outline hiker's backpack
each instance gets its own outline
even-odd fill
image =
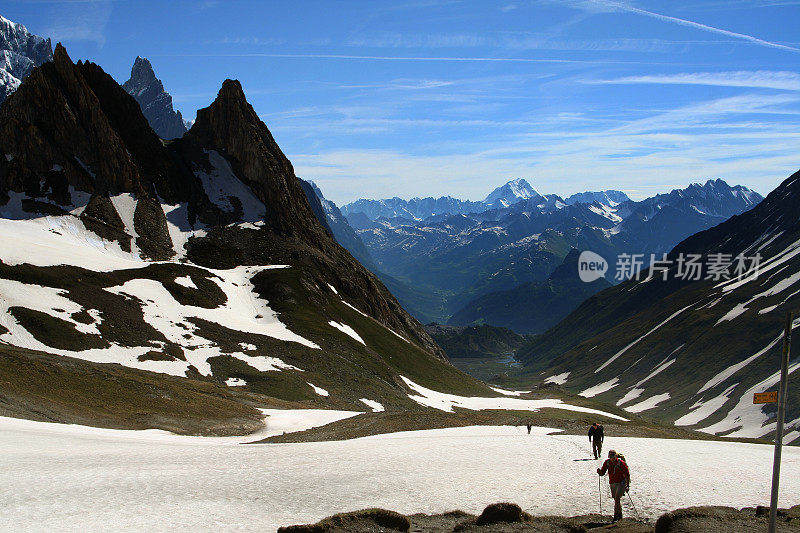
[[[628,466],[628,472],[630,472],[629,466],[625,457],[623,454],[618,452],[616,455],[617,459],[623,461],[626,466],[627,468]]]

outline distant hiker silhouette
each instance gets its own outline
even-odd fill
[[[602,445],[604,438],[604,430],[603,426],[597,423],[593,423],[588,432],[588,436],[593,450],[595,460],[596,459],[600,458],[602,453]]]
[[[614,507],[614,515],[613,522],[622,519],[622,512],[621,499],[629,489],[630,483],[630,475],[628,467],[622,456],[617,454],[615,450],[610,450],[608,454],[608,458],[603,464],[602,468],[597,468],[597,473],[601,476],[608,472],[611,492],[615,502]]]
[[[532,425],[529,421],[529,423],[527,423],[527,433],[530,434],[531,434]]]

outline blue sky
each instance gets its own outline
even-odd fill
[[[541,192],[567,195],[578,191],[617,188],[637,199],[713,177],[747,185],[765,195],[800,165],[800,0],[709,0],[660,2],[643,0],[548,0],[488,2],[429,0],[290,2],[250,1],[3,1],[0,13],[37,34],[63,41],[73,60],[91,59],[123,83],[137,54],[148,57],[186,119],[211,102],[225,77],[240,79],[250,100],[302,177],[316,181],[328,197],[340,204],[362,197],[453,196],[478,200],[510,178],[524,177]]]

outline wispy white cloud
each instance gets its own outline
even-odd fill
[[[633,13],[663,21],[680,25],[749,42],[758,45],[796,53],[800,52],[800,48],[766,40],[747,34],[735,32],[702,23],[663,14],[639,8],[628,3],[610,0],[579,0],[568,2],[572,6],[596,12],[619,11]]]
[[[358,194],[374,197],[395,196],[399,187],[409,196],[455,194],[470,198],[480,198],[493,186],[513,177],[525,177],[542,190],[563,195],[599,187],[627,190],[634,197],[641,198],[695,181],[716,177],[750,186],[765,194],[800,166],[796,148],[800,138],[800,120],[792,118],[770,122],[768,116],[798,114],[798,98],[788,95],[743,95],[681,106],[622,124],[591,125],[582,114],[558,114],[538,122],[518,121],[514,124],[466,122],[461,127],[475,126],[487,129],[483,135],[468,140],[427,147],[427,151],[379,149],[338,149],[315,152],[289,153],[299,175],[316,180],[330,198],[340,203],[354,200]],[[386,129],[413,128],[423,131],[428,127],[441,127],[441,121],[408,121],[383,117],[372,119],[350,117],[344,123],[368,125]],[[331,127],[330,116],[323,127]]]
[[[323,59],[377,61],[407,61],[438,62],[486,62],[519,63],[568,64],[598,64],[623,63],[606,60],[587,60],[569,59],[504,57],[480,56],[402,56],[368,55],[336,54],[297,53],[203,53],[201,54],[152,54],[153,57],[237,57],[303,59]],[[624,63],[641,63],[636,61]]]
[[[108,0],[88,0],[80,1],[59,2],[51,6],[48,13],[49,24],[46,25],[43,33],[53,38],[54,41],[86,41],[95,42],[98,47],[104,47],[106,40],[105,30],[112,11],[112,2]]]
[[[734,71],[730,72],[706,72],[629,76],[620,78],[603,80],[583,80],[583,83],[592,84],[665,84],[718,86],[775,89],[781,90],[796,91],[800,90],[800,73],[786,71]]]
[[[388,32],[374,33],[350,38],[347,42],[347,46],[367,48],[426,49],[467,48],[486,48],[517,51],[536,50],[589,51],[611,51],[662,52],[689,45],[720,45],[738,41],[698,40],[671,40],[652,38],[614,38],[578,39],[556,37],[560,30],[555,27],[548,32],[539,33],[525,32],[505,32],[489,34],[463,33],[433,33],[423,34]]]

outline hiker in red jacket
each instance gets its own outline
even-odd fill
[[[598,468],[597,472],[601,477],[608,471],[611,492],[615,502],[613,523],[622,518],[622,512],[621,499],[628,490],[630,483],[630,475],[629,470],[624,460],[618,457],[614,450],[610,450],[608,454],[608,459],[603,463],[602,468]]]

